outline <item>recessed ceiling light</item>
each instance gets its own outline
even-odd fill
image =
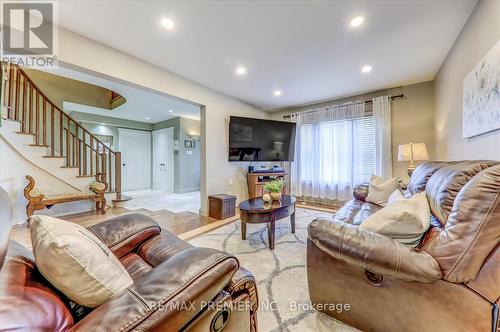
[[[167,18],[163,18],[161,22],[162,26],[168,30],[172,30],[173,29],[175,25],[173,21]]]
[[[351,27],[357,28],[358,27],[362,25],[364,21],[364,17],[362,16],[356,16],[358,17],[354,17],[350,22]]]
[[[150,120],[150,118],[149,117],[145,117],[146,120]]]
[[[274,96],[281,96],[282,94],[281,90],[276,90],[273,92]]]
[[[242,75],[246,74],[246,68],[245,68],[241,66],[240,66],[236,68],[236,72],[238,75]]]
[[[172,110],[167,111],[170,113],[171,113],[174,111]]]
[[[372,66],[368,65],[366,65],[362,67],[361,71],[364,73],[368,73],[372,71]]]

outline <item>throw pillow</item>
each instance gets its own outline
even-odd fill
[[[118,259],[101,240],[85,228],[74,223],[47,216],[31,216],[29,221],[33,250],[37,267],[43,276],[55,287],[73,301],[81,305],[92,308],[98,306],[125,289],[133,283],[132,279]]]
[[[384,182],[384,180],[378,176],[372,175],[369,186],[368,194],[365,201],[372,203],[382,206],[386,206],[389,196],[397,189],[399,189],[399,184],[396,178],[393,178],[389,180]]]
[[[398,189],[396,189],[389,197],[387,201],[387,204],[390,204],[400,200],[405,199],[405,198],[402,192]]]
[[[412,196],[410,199],[405,199],[397,200],[378,211],[366,219],[360,226],[360,228],[366,229],[386,236],[404,244],[415,247],[419,243],[421,238],[430,226],[430,221],[431,215],[428,201],[425,192],[421,192]]]

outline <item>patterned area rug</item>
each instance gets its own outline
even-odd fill
[[[267,238],[267,232],[265,224],[247,224],[247,240],[241,240],[240,221],[235,222],[198,237],[189,241],[192,245],[218,249],[232,254],[238,258],[241,265],[253,273],[258,283],[258,291],[260,303],[258,315],[259,331],[357,331],[357,330],[337,320],[316,311],[310,307],[307,282],[306,267],[306,251],[307,225],[317,217],[331,218],[331,213],[327,213],[304,209],[296,209],[296,233],[292,234],[290,228],[290,218],[279,220],[276,225],[276,243],[274,252],[268,249]]]

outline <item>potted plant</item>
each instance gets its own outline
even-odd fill
[[[284,181],[280,179],[276,180],[273,180],[265,183],[264,187],[264,191],[270,194],[271,198],[274,200],[280,200],[281,198],[281,193],[284,185]]]

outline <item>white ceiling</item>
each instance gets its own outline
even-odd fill
[[[474,7],[476,1],[279,1],[61,1],[59,21],[63,27],[186,77],[204,85],[262,108],[270,110],[432,79],[436,73]],[[349,26],[350,19],[358,15],[365,16],[365,23],[357,30]],[[166,17],[175,22],[174,31],[166,31],[159,22]],[[235,77],[236,65],[244,65],[248,71],[245,77]],[[367,64],[374,66],[371,74],[362,74],[360,68]],[[280,89],[284,93],[279,97],[273,96],[273,89]]]
[[[200,119],[200,110],[198,106],[181,101],[163,94],[150,91],[90,74],[59,66],[57,69],[50,69],[50,73],[96,85],[117,92],[125,98],[127,102],[112,110],[105,109],[69,102],[64,102],[64,109],[67,113],[74,111],[119,118],[149,123],[156,123],[180,116],[198,120]]]

